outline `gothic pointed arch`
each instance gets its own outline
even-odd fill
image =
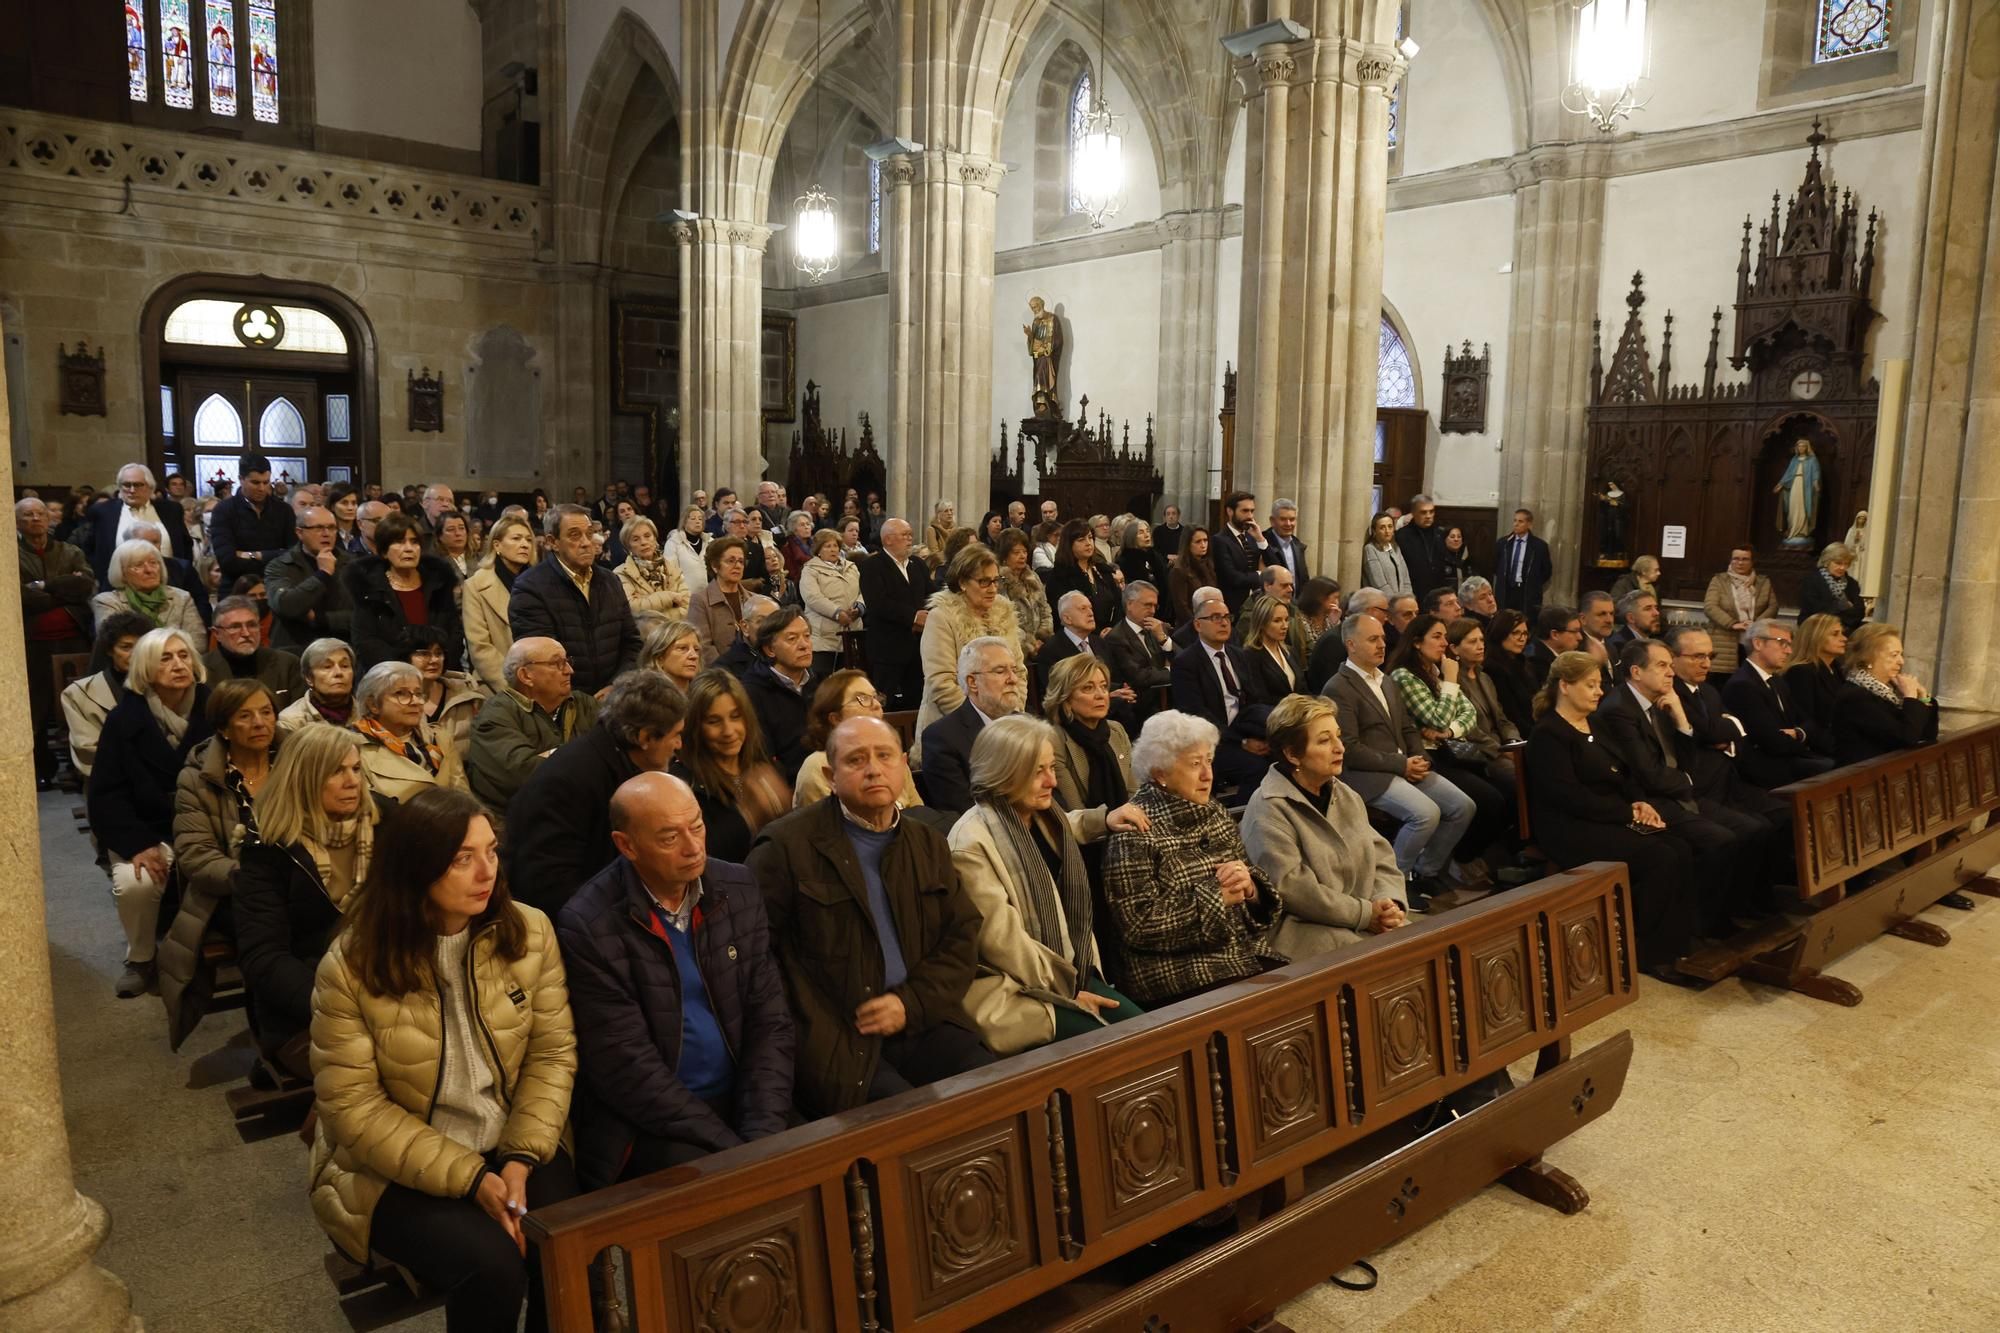
[[[681,104],[680,81],[669,56],[650,25],[628,8],[622,8],[611,22],[585,83],[571,139],[571,170],[564,175],[559,232],[568,257],[580,262],[602,262],[610,219],[632,169],[631,150],[620,151],[621,140],[650,139],[666,127]],[[634,99],[649,75],[658,88],[652,95],[660,105],[646,114],[653,133],[636,136],[628,127]]]

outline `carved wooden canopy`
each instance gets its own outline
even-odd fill
[[[1687,527],[1687,556],[1663,561],[1662,590],[1667,596],[1700,599],[1710,578],[1725,567],[1731,546],[1748,542],[1787,605],[1794,603],[1799,577],[1813,568],[1820,547],[1843,537],[1856,510],[1867,508],[1880,386],[1866,373],[1867,337],[1879,315],[1870,298],[1876,263],[1876,214],[1867,215],[1865,233],[1851,192],[1838,190],[1820,156],[1826,138],[1815,121],[1803,181],[1788,202],[1775,193],[1768,220],[1745,219],[1738,269],[1731,368],[1749,372],[1745,382],[1719,383],[1723,310],[1715,309],[1701,384],[1672,383],[1673,315],[1665,314],[1656,371],[1644,324],[1644,275],[1634,273],[1626,318],[1608,367],[1603,363],[1601,321],[1594,342],[1588,433],[1587,494],[1615,479],[1629,496],[1626,526],[1632,554],[1659,554],[1664,525]],[[1782,546],[1775,489],[1798,439],[1807,439],[1820,462],[1823,486],[1809,547]],[[1585,587],[1607,584],[1617,571],[1592,568],[1602,547],[1596,506],[1585,506]]]

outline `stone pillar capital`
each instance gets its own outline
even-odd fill
[[[1603,179],[1609,175],[1612,161],[1612,145],[1595,140],[1537,145],[1511,159],[1506,166],[1511,183],[1517,189],[1548,181]]]
[[[1005,164],[991,157],[945,149],[924,149],[908,154],[899,154],[887,160],[884,170],[893,188],[911,184],[945,183],[979,189],[997,196],[1000,181],[1008,171]]]

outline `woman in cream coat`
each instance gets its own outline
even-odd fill
[[[1250,799],[1242,821],[1242,836],[1253,863],[1271,878],[1283,905],[1269,937],[1271,947],[1295,961],[1330,952],[1405,923],[1405,883],[1389,843],[1371,827],[1363,799],[1337,778],[1345,758],[1334,703],[1320,696],[1289,695],[1274,707],[1266,724],[1268,741],[1278,758]]]
[[[977,973],[963,1004],[987,1046],[1000,1055],[1012,1054],[1140,1014],[1140,1008],[1105,981],[1093,928],[1092,893],[1078,843],[1103,837],[1109,828],[1143,828],[1145,817],[1127,805],[1111,812],[1079,811],[1065,815],[1054,808],[1056,733],[1042,720],[1016,713],[986,725],[972,749],[970,774],[975,803],[954,825],[948,839],[962,887],[981,914]]]
[[[536,562],[537,546],[531,522],[516,513],[498,519],[488,537],[489,561],[463,584],[461,613],[464,635],[474,675],[494,694],[509,688],[503,665],[513,641],[509,620],[509,605],[513,580]]]
[[[811,538],[811,557],[803,564],[799,580],[802,604],[811,630],[814,672],[823,677],[840,667],[844,631],[862,629],[863,617],[859,567],[842,556],[840,535],[831,529],[821,529]]]

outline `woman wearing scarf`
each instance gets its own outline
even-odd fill
[[[668,558],[662,549],[656,524],[648,517],[640,515],[625,522],[618,537],[628,557],[614,569],[633,613],[652,612],[671,620],[684,620],[691,599],[689,590],[678,563]]]
[[[305,693],[283,709],[278,720],[281,733],[289,733],[313,722],[321,722],[338,727],[347,727],[352,717],[352,692],[355,674],[352,648],[345,640],[323,637],[308,645],[300,660],[307,687]]]
[[[1108,827],[1143,828],[1136,810],[1122,806],[1107,817],[1095,810],[1063,814],[1054,807],[1056,733],[1046,722],[1017,713],[985,726],[973,747],[970,766],[974,804],[953,827],[948,839],[961,883],[983,918],[979,938],[979,971],[963,1002],[985,1043],[998,1054],[1012,1054],[1141,1014],[1140,1008],[1105,981],[1093,928],[1092,890],[1077,838],[1101,838]]]
[[[95,595],[90,605],[99,624],[114,613],[131,612],[141,615],[154,627],[176,627],[186,632],[194,643],[206,643],[207,631],[189,593],[167,583],[161,551],[151,541],[133,538],[121,543],[113,550],[107,571],[111,590]]]
[[[229,906],[242,845],[258,836],[252,802],[267,783],[279,737],[276,698],[268,686],[254,677],[222,680],[212,689],[206,710],[214,734],[193,752],[178,776],[172,837],[183,890],[179,909],[159,947],[160,993],[167,1012],[170,1047],[176,1050],[205,1014],[215,987],[215,965],[204,958],[202,943],[212,930],[226,940],[236,935]]]
[[[351,726],[359,735],[363,767],[372,790],[402,802],[429,785],[467,789],[455,748],[442,745],[423,718],[425,684],[421,670],[407,661],[389,661],[371,668],[355,691],[357,715]]]
[[[1777,615],[1777,600],[1769,579],[1755,572],[1754,551],[1746,545],[1732,549],[1728,568],[1710,579],[1704,598],[1704,608],[1714,628],[1717,648],[1736,647],[1752,623]]]
[[[127,611],[100,620],[87,673],[65,687],[60,698],[67,726],[71,761],[78,774],[87,781],[94,765],[99,739],[108,716],[126,694],[125,682],[131,656],[137,642],[152,628],[143,616]]]
[[[1862,592],[1858,581],[1850,572],[1856,560],[1853,550],[1842,542],[1828,544],[1821,554],[1816,569],[1805,574],[1801,581],[1799,597],[1799,615],[1801,620],[1816,614],[1827,614],[1837,617],[1850,636],[1858,629],[1866,616]]]
[[[370,864],[376,823],[391,802],[369,794],[354,733],[313,722],[287,737],[254,806],[256,835],[243,844],[236,880],[235,911],[240,964],[249,996],[249,1017],[254,1037],[265,1055],[294,1077],[311,1079],[308,1039],[314,974]]]
[[[492,560],[468,579],[463,588],[462,620],[464,637],[474,673],[489,690],[497,693],[507,688],[503,662],[514,641],[509,622],[509,605],[514,579],[537,560],[537,544],[531,524],[524,516],[513,512],[496,521],[488,541]]]
[[[1097,819],[1126,804],[1133,787],[1130,739],[1123,725],[1109,717],[1111,681],[1103,659],[1081,653],[1057,664],[1049,673],[1042,699],[1042,712],[1058,733],[1055,756],[1058,799],[1066,811],[1088,811]],[[1102,848],[1092,848],[1087,857],[1095,873]]]
[[[1904,672],[1904,650],[1898,627],[1872,622],[1853,633],[1843,665],[1846,681],[1838,696],[1840,720],[1836,741],[1836,761],[1843,766],[1938,740],[1939,710],[1936,701],[1918,680]]]
[[[156,926],[174,855],[172,843],[176,782],[190,752],[211,734],[203,667],[193,639],[181,629],[171,626],[148,631],[134,646],[126,680],[126,694],[106,719],[86,793],[91,829],[109,858],[112,891],[127,942],[124,970],[115,986],[119,998],[135,998],[157,983]]]

